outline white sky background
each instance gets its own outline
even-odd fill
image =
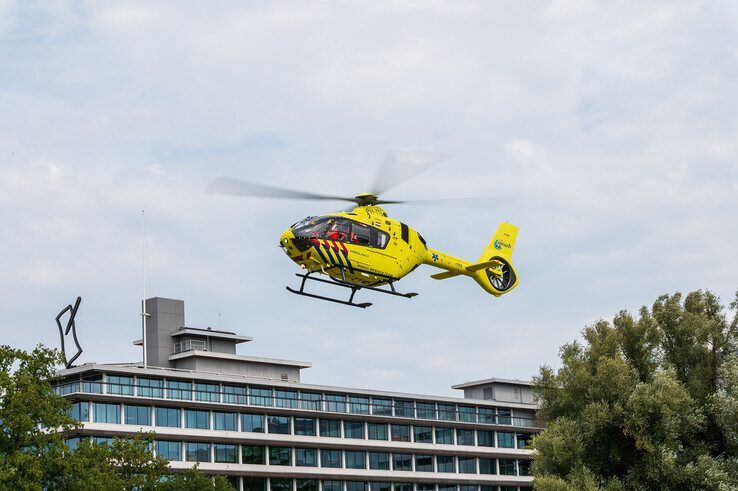
[[[256,339],[240,353],[312,361],[302,380],[313,383],[449,394],[451,384],[484,377],[530,378],[542,363],[556,364],[559,346],[576,338],[585,325],[625,308],[632,310],[666,292],[710,288],[728,302],[738,286],[738,5],[734,2],[417,2],[110,2],[0,3],[0,343],[30,348],[39,342],[58,347],[55,313],[79,294],[84,298],[77,320],[85,361],[121,361],[141,359],[131,340],[140,337],[139,299],[141,294],[140,209],[146,209],[149,250],[149,294],[186,300],[187,324],[235,330]],[[388,200],[522,193],[522,200],[496,211],[388,206],[389,213],[418,229],[432,246],[474,261],[502,219],[521,226],[514,258],[522,280],[515,292],[496,300],[467,278],[433,282],[424,266],[398,284],[402,290],[421,292],[413,301],[363,293],[375,306],[364,311],[293,296],[283,286],[296,283],[294,264],[275,246],[280,233],[298,218],[342,209],[343,204],[242,199],[204,194],[207,181],[222,175],[311,191],[350,195],[365,191],[385,153],[393,148],[447,152],[451,159],[387,194]]]

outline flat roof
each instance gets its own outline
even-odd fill
[[[169,360],[177,360],[192,357],[198,357],[222,359],[237,362],[243,362],[267,364],[281,365],[299,368],[309,368],[313,365],[309,362],[256,357],[246,356],[235,354],[212,351],[194,350],[189,350],[180,353],[174,354],[168,357]]]
[[[533,382],[516,379],[489,378],[489,379],[478,380],[476,381],[470,381],[455,385],[452,386],[453,389],[461,389],[496,383],[508,384],[526,386],[531,387]]]
[[[236,343],[249,342],[253,340],[251,337],[238,335],[232,332],[226,331],[214,330],[209,328],[205,329],[201,328],[183,327],[171,333],[171,337],[175,337],[185,335],[191,335],[212,337],[214,338],[232,340],[236,342]]]

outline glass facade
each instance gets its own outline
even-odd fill
[[[296,489],[363,489],[414,490],[425,489],[427,482],[437,481],[434,490],[489,491],[498,488],[474,485],[448,484],[455,481],[453,474],[477,475],[480,482],[497,475],[521,477],[521,483],[530,483],[530,465],[528,446],[532,433],[532,409],[522,412],[503,407],[485,407],[475,400],[470,403],[420,400],[410,396],[406,399],[322,392],[318,388],[305,392],[297,388],[279,388],[174,379],[117,375],[81,376],[77,382],[64,382],[61,386],[97,394],[94,401],[74,400],[69,415],[81,422],[202,430],[188,438],[186,432],[161,432],[154,444],[157,455],[172,461],[281,466],[301,467],[305,477],[279,478],[277,485]],[[368,480],[341,481],[337,474],[324,481],[312,479],[309,468],[367,470]],[[377,481],[382,476],[368,471],[417,472],[423,483],[401,476],[411,482]],[[235,478],[244,489],[268,489],[270,480],[257,476]],[[496,449],[523,449],[526,458],[498,458]],[[112,441],[110,437],[96,437],[93,441],[104,443]],[[316,412],[345,413],[324,418]],[[69,443],[75,445],[81,440],[74,433]],[[158,404],[147,399],[169,399]]]

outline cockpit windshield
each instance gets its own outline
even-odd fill
[[[292,232],[296,238],[307,238],[325,239],[355,244],[367,247],[385,248],[389,241],[389,235],[379,229],[341,217],[309,217],[293,225]]]

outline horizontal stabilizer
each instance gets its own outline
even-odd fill
[[[490,268],[497,268],[503,265],[501,261],[492,259],[494,260],[485,262],[477,263],[467,267],[466,269],[470,272],[474,272],[485,269]]]
[[[451,271],[443,271],[445,272],[438,273],[431,275],[431,278],[438,280],[441,280],[461,275],[459,273]]]

